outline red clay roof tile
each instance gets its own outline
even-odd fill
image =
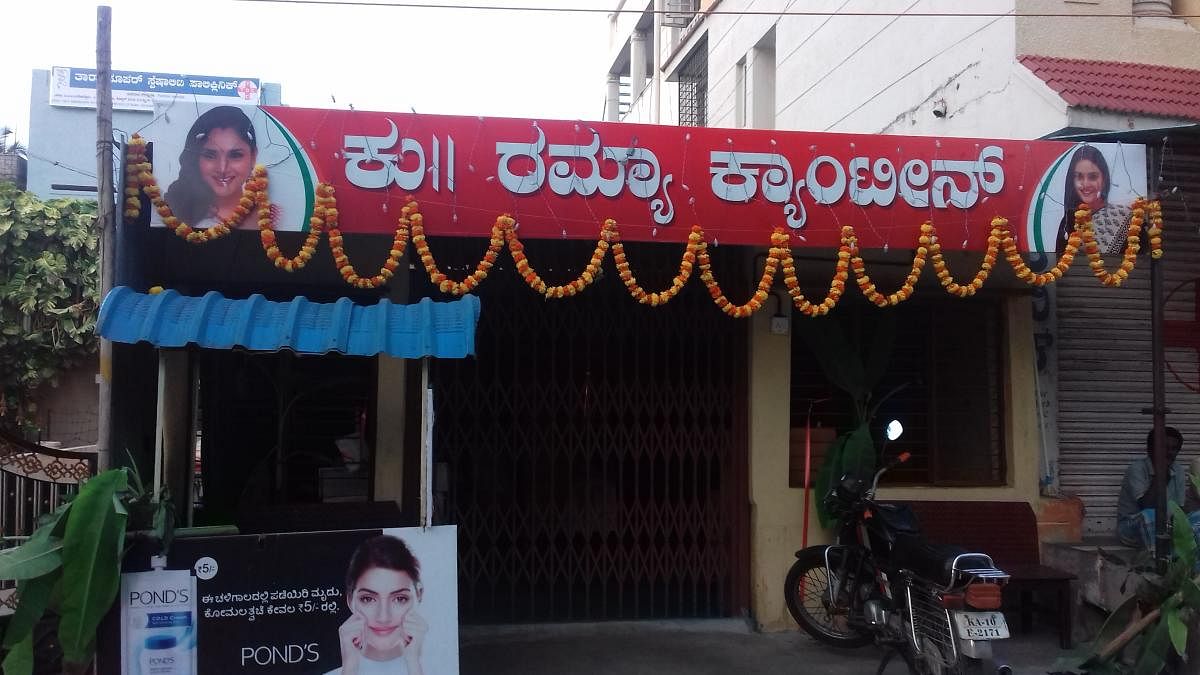
[[[1082,60],[1030,55],[1019,56],[1018,61],[1044,82],[1070,105],[1103,110],[1200,121],[1200,70],[1121,62]]]

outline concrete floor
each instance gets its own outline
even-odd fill
[[[462,627],[460,657],[462,675],[657,675],[680,673],[703,675],[781,675],[787,673],[875,674],[882,654],[875,646],[843,652],[816,642],[798,630],[784,633],[756,633],[740,620],[693,621],[542,625],[535,626]],[[1053,632],[1047,627],[1005,642],[1002,651],[1017,675],[1043,675],[1062,667],[1055,662],[1068,654],[1059,649]],[[906,672],[898,658],[884,673],[902,675]]]

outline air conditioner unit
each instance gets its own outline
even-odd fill
[[[697,12],[698,4],[697,0],[666,0],[665,5],[665,13],[662,20],[663,25],[668,27],[683,28],[689,24]]]

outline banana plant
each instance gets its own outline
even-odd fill
[[[32,535],[19,546],[0,551],[0,580],[17,581],[19,603],[4,633],[2,646],[7,652],[2,664],[5,675],[32,675],[34,666],[34,629],[48,611],[58,618],[57,634],[61,648],[65,673],[85,673],[95,654],[97,629],[114,602],[120,585],[120,568],[132,519],[133,529],[151,529],[164,546],[169,546],[174,521],[170,499],[151,499],[136,471],[125,467],[100,473],[83,484],[76,495],[44,518]]]
[[[835,480],[846,474],[869,475],[876,466],[876,448],[870,425],[880,404],[895,393],[898,388],[877,397],[876,390],[886,371],[891,354],[895,331],[895,317],[893,312],[876,313],[877,320],[870,331],[870,341],[857,339],[862,334],[850,335],[837,315],[797,322],[798,331],[816,358],[828,382],[848,394],[854,407],[855,424],[836,438],[817,473],[814,484],[817,496],[827,495]],[[823,499],[817,499],[816,506],[821,525],[826,527],[834,521],[825,508]]]

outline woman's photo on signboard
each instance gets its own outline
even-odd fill
[[[352,615],[340,626],[338,633],[342,661],[340,668],[330,671],[330,675],[424,675],[422,653],[429,625],[420,610],[424,597],[419,562],[405,542],[397,537],[385,534],[366,539],[352,554],[346,573],[346,601]]]
[[[1060,256],[1074,227],[1074,212],[1081,204],[1087,206],[1090,211],[1096,240],[1103,255],[1119,255],[1124,249],[1128,233],[1131,210],[1129,206],[1114,200],[1112,173],[1104,154],[1097,146],[1081,145],[1072,154],[1064,180],[1063,217],[1059,225],[1056,248]]]
[[[209,228],[235,215],[242,198],[244,185],[251,175],[258,157],[256,133],[250,119],[239,107],[220,106],[211,109],[199,116],[188,131],[179,158],[179,174],[166,191],[165,200],[179,219],[197,229]],[[257,209],[253,209],[232,226],[236,228],[252,228],[257,226],[258,216]]]

